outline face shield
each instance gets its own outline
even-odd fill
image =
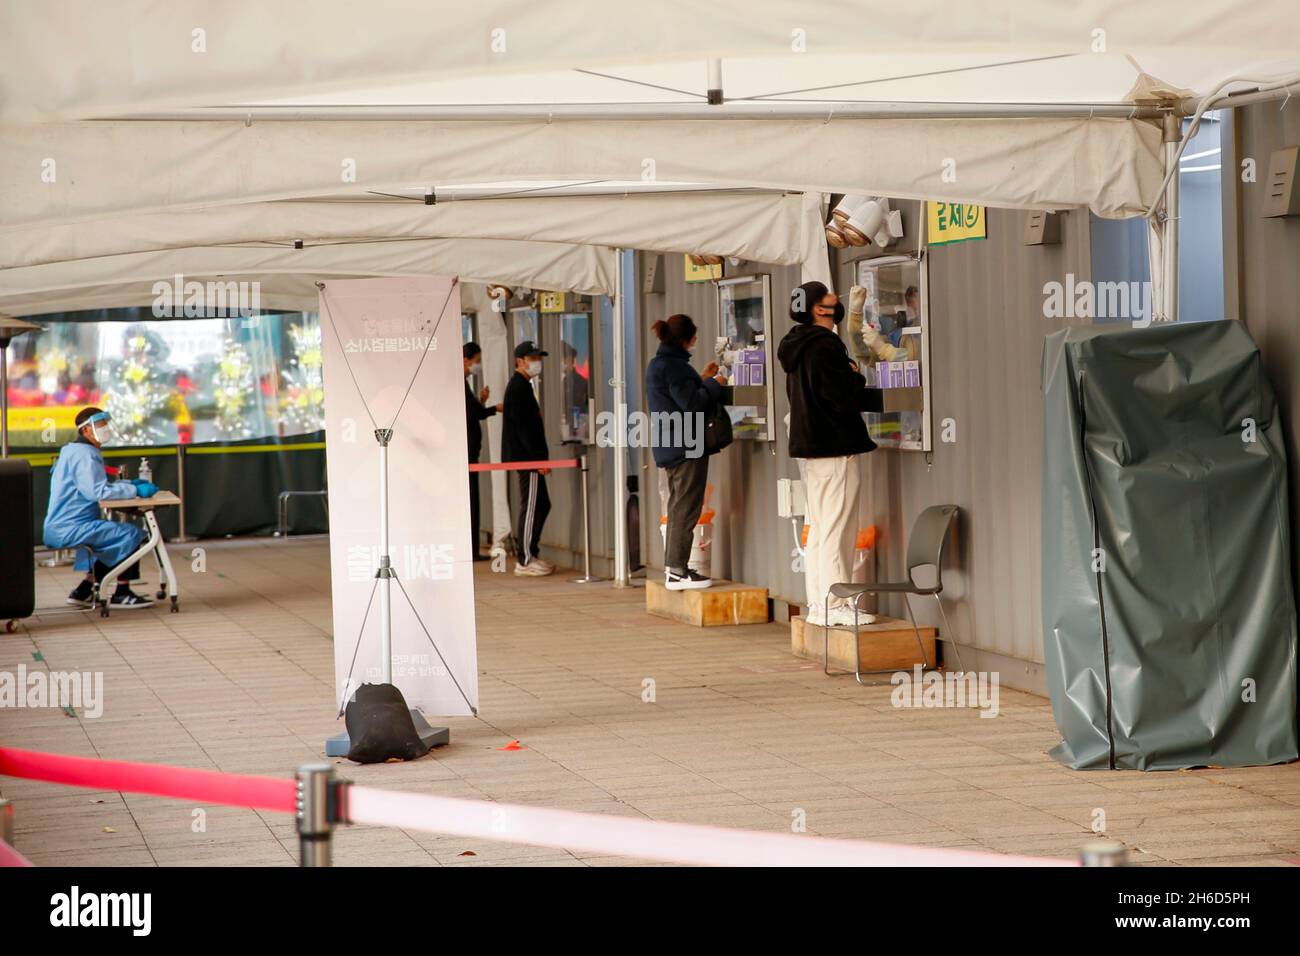
[[[108,443],[114,436],[111,421],[111,415],[107,412],[99,412],[83,422],[82,427],[90,426],[95,441],[102,445]]]

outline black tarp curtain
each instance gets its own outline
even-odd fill
[[[286,490],[318,491],[326,488],[324,431],[285,439],[256,439],[189,446],[185,459],[185,511],[187,535],[203,538],[270,533],[276,529],[279,494]],[[126,466],[130,477],[138,477],[141,456],[149,458],[154,482],[162,488],[178,491],[176,445],[155,448],[105,449],[106,466]],[[52,454],[48,449],[15,449],[10,454],[30,456],[33,466],[35,537],[39,543],[48,501]],[[294,534],[327,532],[326,507],[320,497],[293,498],[289,510],[289,529]],[[177,508],[160,508],[157,513],[161,530],[170,539],[179,533]]]

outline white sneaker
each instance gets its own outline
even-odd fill
[[[556,565],[546,560],[536,557],[531,560],[529,564],[537,564],[546,569],[553,572],[556,568]]]
[[[828,619],[829,627],[844,627],[851,628],[855,626],[854,613],[851,607],[839,606],[831,609]],[[864,626],[874,623],[876,616],[863,612],[858,612],[856,622],[857,626]]]
[[[520,576],[544,576],[552,574],[554,569],[545,567],[542,562],[535,559],[526,565],[520,564],[516,564],[513,571],[514,574]]]
[[[826,626],[826,619],[825,608],[821,605],[808,605],[804,616],[805,624],[822,627]]]

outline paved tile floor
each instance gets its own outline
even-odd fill
[[[895,709],[887,686],[863,688],[789,655],[787,627],[776,625],[699,629],[646,616],[643,591],[570,583],[571,572],[537,580],[491,573],[486,563],[476,567],[482,717],[451,719],[452,745],[414,763],[340,767],[354,781],[386,788],[788,833],[797,814],[815,834],[1040,855],[1072,856],[1103,813],[1105,834],[1130,846],[1134,862],[1159,864],[1300,865],[1300,765],[1174,773],[1072,772],[1045,756],[1057,739],[1047,700],[1003,689],[998,717],[986,720],[975,709]],[[61,614],[32,619],[15,635],[0,635],[0,671],[44,666],[57,671],[103,671],[107,704],[97,720],[55,709],[0,710],[0,744],[65,753],[280,776],[322,756],[322,739],[339,729],[333,710],[327,541],[308,539],[207,541],[207,569],[199,574],[182,561],[183,613]],[[297,841],[288,816],[0,779],[0,792],[16,801],[18,848],[38,865],[292,865]],[[338,832],[335,856],[338,865],[609,865],[636,861],[360,826]],[[72,583],[70,568],[40,569],[39,605],[58,604]],[[654,680],[655,702],[642,701],[646,678]],[[497,750],[516,737],[527,749]]]

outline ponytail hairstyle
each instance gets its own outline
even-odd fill
[[[791,297],[790,316],[796,324],[809,325],[813,319],[813,307],[820,304],[829,291],[823,283],[816,281],[809,281],[793,289]]]
[[[683,349],[696,337],[697,327],[691,318],[684,314],[675,314],[670,316],[665,320],[659,320],[652,324],[652,328],[661,342],[673,345]]]

